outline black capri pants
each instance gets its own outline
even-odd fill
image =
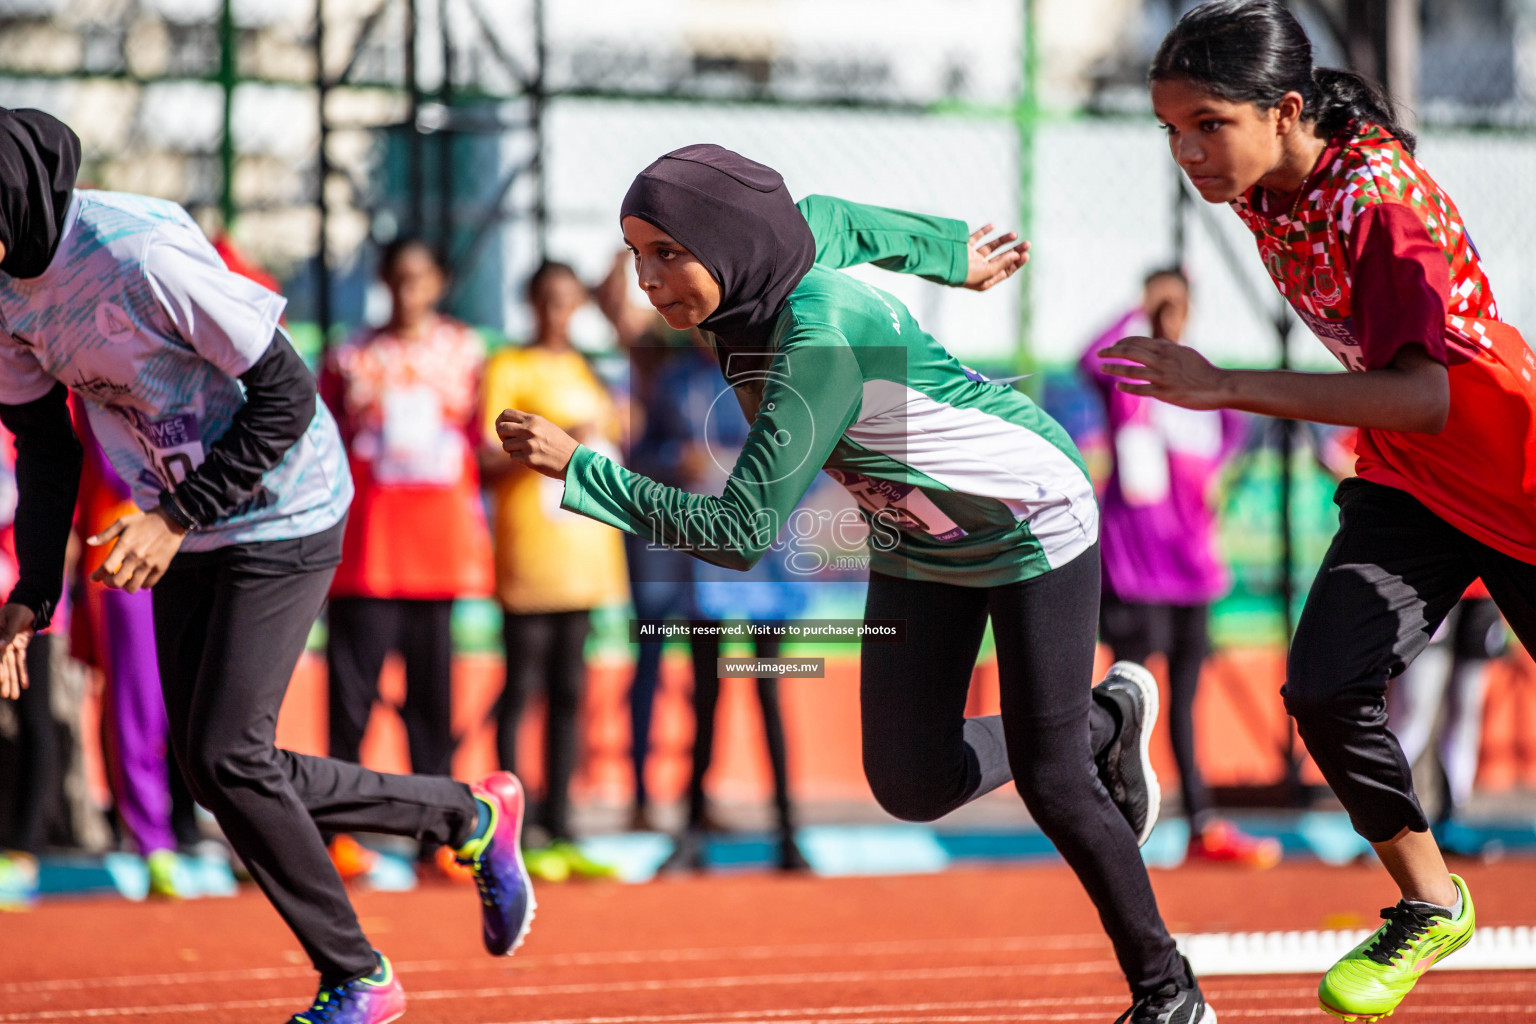
[[[1116,726],[1109,712],[1091,698],[1100,584],[1098,544],[1068,563],[1028,581],[989,589],[870,574],[865,619],[906,621],[904,643],[864,642],[861,655],[861,708],[864,770],[874,795],[890,814],[908,820],[933,820],[1012,780],[1035,821],[1073,869],[1094,904],[1136,999],[1184,975],[1176,948],[1161,919],[1136,838],[1098,778],[1092,753],[1111,742]],[[989,615],[997,644],[1001,716],[964,717],[971,677]]]
[[[1429,824],[1413,790],[1411,770],[1396,738],[1387,727],[1386,688],[1428,644],[1434,632],[1474,579],[1480,577],[1526,649],[1536,650],[1536,566],[1495,550],[1451,526],[1405,491],[1360,479],[1349,479],[1340,484],[1335,499],[1341,523],[1310,591],[1292,643],[1282,696],[1305,744],[1362,837],[1374,843],[1390,841],[1405,829],[1426,832]]]

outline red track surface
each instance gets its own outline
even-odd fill
[[[941,875],[846,879],[722,876],[652,884],[544,886],[532,937],[516,957],[494,961],[481,952],[473,890],[439,884],[407,894],[359,894],[356,900],[366,931],[395,961],[411,998],[406,1024],[520,1022],[810,1023],[1112,1021],[1127,1004],[1122,983],[1086,898],[1064,867],[1054,866],[952,871]],[[308,1003],[314,979],[288,932],[257,893],[233,899],[139,905],[118,901],[49,902],[30,913],[0,917],[0,1023],[23,1024],[64,1021],[279,1022]],[[1153,873],[1164,913],[1176,932],[1363,926],[1393,895],[1381,870],[1300,864],[1261,874],[1206,868]],[[1393,1020],[1527,1022],[1536,1020],[1536,972],[1432,972]],[[1326,1020],[1314,1007],[1315,977],[1209,978],[1205,988],[1223,1021]],[[1507,862],[1465,869],[1483,924],[1536,923],[1536,865]]]

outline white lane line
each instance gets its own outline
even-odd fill
[[[1478,995],[1490,993],[1523,993],[1536,992],[1536,982],[1505,981],[1481,984],[1455,983],[1442,983],[1439,965],[1418,984],[1417,992],[1430,992],[1435,995]],[[1213,1001],[1230,999],[1234,1001],[1315,997],[1318,986],[1314,983],[1292,988],[1255,989],[1249,988],[1237,988],[1225,989],[1202,985],[1207,997]]]
[[[1074,1006],[1093,1006],[1116,1005],[1124,1002],[1123,997],[1086,996],[1008,1000],[813,1007],[724,1012],[573,1017],[521,1022],[517,1024],[700,1024],[717,1021],[768,1020],[801,1017],[838,1017],[849,1014],[890,1013],[912,1013],[996,1009],[1023,1009]]]
[[[635,964],[839,957],[871,957],[954,953],[1019,952],[1109,948],[1108,940],[1101,935],[1032,937],[1019,936],[988,939],[891,941],[836,944],[767,945],[714,948],[707,947],[540,955],[521,953],[515,958],[515,967],[524,969]],[[245,968],[220,971],[187,971],[146,975],[47,980],[0,983],[0,994],[91,989],[221,983],[244,981],[314,978],[310,967],[289,966],[266,968]],[[409,974],[436,972],[505,971],[507,962],[490,958],[395,961],[396,970]]]
[[[1018,936],[941,941],[926,940],[621,951],[518,956],[515,966],[520,969],[557,968],[655,963],[720,962],[807,958],[811,959],[971,953],[1014,953],[1108,948],[1107,940],[1097,934],[1041,937]],[[1200,976],[1312,973],[1324,970],[1367,935],[1366,931],[1294,931],[1290,932],[1207,933],[1178,936],[1179,943]],[[313,978],[312,969],[300,966],[284,966],[0,983],[0,994],[205,984]],[[1536,928],[1503,926],[1479,928],[1470,944],[1437,966],[1436,971],[1536,969]],[[396,961],[397,970],[410,974],[483,971],[501,973],[507,968],[503,961],[476,958],[461,960]]]
[[[509,998],[915,980],[942,981],[970,978],[1115,973],[1115,964],[1107,958],[1083,963],[969,966],[885,971],[859,971],[508,986],[411,992],[409,998],[419,1001]],[[559,955],[519,959],[519,967],[566,966],[832,956],[875,956],[920,953],[1085,948],[1103,944],[1097,936],[1071,936],[1043,941],[1020,937],[939,942],[898,942],[671,950]],[[1315,973],[1365,933],[1225,933],[1185,936],[1185,945],[1204,943],[1228,959],[1196,968],[1201,975],[1287,973]],[[1454,965],[1463,969],[1517,969],[1536,964],[1536,929],[1500,927],[1484,929],[1464,950],[1437,967],[1437,974]],[[3,992],[182,984],[308,977],[310,971],[298,967],[249,969],[225,972],[196,972],[127,978],[11,983],[0,986]],[[158,1013],[205,1013],[216,1010],[265,1009],[292,1004],[289,998],[0,1013],[0,1022],[12,1024]],[[1496,992],[1523,993],[1536,990],[1536,983],[1514,981],[1480,985],[1444,984],[1434,979],[1424,984],[1433,994],[1491,995]],[[1314,989],[1309,986],[1260,990],[1211,990],[1213,1002],[1228,1000],[1239,1003],[1262,999],[1312,999]],[[458,971],[491,963],[480,961],[437,960],[397,965],[404,971]],[[1324,957],[1319,967],[1294,967],[1300,956]],[[717,1013],[688,1018],[704,1022],[724,1019]],[[1478,953],[1477,939],[1481,938],[1488,949]]]
[[[1017,966],[992,965],[876,971],[854,971],[627,981],[574,984],[503,986],[468,989],[456,989],[406,993],[409,1001],[463,1000],[707,990],[808,985],[907,982],[917,981],[938,982],[981,978],[1118,973],[1118,966],[1111,960],[1100,962]],[[157,1013],[206,1013],[217,1010],[254,1009],[293,1004],[292,998],[164,1005],[141,1005],[82,1009],[33,1011],[0,1015],[0,1021],[10,1024]]]
[[[965,1022],[1104,1021],[1104,1012],[1070,1012],[946,1013],[942,1011],[969,1009],[973,1004],[958,1003],[950,1005],[940,1004],[927,1008],[936,1012],[926,1013],[920,1007],[836,1007],[814,1010],[741,1012],[734,1014],[565,1018],[507,1023],[512,1024],[658,1024],[662,1022],[685,1022],[689,1024],[740,1024],[743,1020],[771,1021],[775,1024],[898,1024],[905,1021],[914,1024],[961,1024]],[[1279,1018],[1319,1018],[1323,1013],[1314,1006],[1303,1008],[1269,1008],[1223,1007],[1212,1003],[1221,1017],[1268,1020]],[[1466,1014],[1466,1004],[1404,1004],[1395,1013],[1406,1016],[1433,1015],[1438,1021]],[[1536,1011],[1536,1006],[1515,1004],[1478,1006],[1477,1013],[1530,1014]],[[1124,1005],[1125,999],[1103,999],[1096,1002],[1115,1006]],[[857,1014],[879,1014],[875,1016],[854,1016]]]
[[[969,1022],[1102,1020],[1103,1012],[1061,1012],[1072,1007],[1113,1007],[1125,1002],[1120,995],[1009,1000],[845,1006],[663,1015],[598,1016],[545,1019],[521,1024],[738,1024],[745,1020],[773,1021],[777,1024],[877,1024],[910,1021],[914,1024],[965,1024]],[[409,998],[418,1001],[715,988],[907,980],[956,980],[968,977],[1039,974],[1039,969],[1001,970],[985,967],[970,969],[936,969],[894,972],[839,972],[822,974],[693,979],[602,985],[529,986],[463,991],[435,991],[411,993]],[[158,1013],[206,1013],[239,1010],[263,1010],[293,1005],[290,999],[270,999],[6,1014],[0,1019],[14,1024]],[[1312,1000],[1315,991],[1309,987],[1209,993],[1222,1017],[1267,1019],[1316,1016],[1316,1008],[1255,1008],[1230,1004],[1275,998]],[[1426,997],[1534,990],[1536,982],[1490,985],[1435,985]],[[1446,1004],[1410,999],[1396,1013],[1415,1016],[1465,1013],[1466,1002]],[[1536,1015],[1536,1004],[1480,1004],[1477,1012]],[[990,1009],[1012,1012],[991,1014],[973,1012]]]
[[[1368,930],[1318,931],[1262,932],[1193,934],[1179,937],[1179,944],[1198,976],[1310,973],[1324,971],[1372,933]],[[1465,947],[1435,966],[1436,971],[1536,969],[1536,929],[1527,926],[1479,928]]]

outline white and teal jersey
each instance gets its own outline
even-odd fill
[[[156,506],[160,490],[174,486],[201,463],[208,447],[225,433],[246,398],[238,378],[262,356],[277,330],[285,299],[228,270],[194,221],[176,204],[134,195],[82,190],[71,201],[59,247],[46,272],[26,280],[0,274],[0,403],[21,404],[41,398],[59,381],[82,398],[95,436],[141,508]],[[317,402],[315,416],[304,434],[264,478],[252,498],[227,518],[186,536],[181,550],[200,551],[241,543],[309,536],[335,525],[345,515],[353,490],[337,429],[323,403]]]
[[[573,458],[566,479],[564,507],[728,566],[750,566],[771,544],[818,473],[824,470],[852,493],[869,524],[870,568],[888,575],[973,586],[997,586],[1029,579],[1070,561],[1095,543],[1099,518],[1093,489],[1082,459],[1064,430],[1025,395],[969,372],[918,324],[896,297],[839,272],[837,268],[865,262],[950,283],[964,282],[968,231],[963,223],[811,196],[799,204],[817,241],[817,262],[788,299],[765,356],[728,356],[726,370],[753,427],[720,497],[694,495],[635,474],[583,446]]]

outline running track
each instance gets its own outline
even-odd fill
[[[543,886],[531,939],[514,958],[494,961],[480,951],[474,890],[440,883],[405,894],[358,893],[356,900],[366,931],[395,960],[410,997],[405,1024],[637,1024],[945,1022],[951,1024],[1052,1021],[1112,1022],[1128,1002],[1090,906],[1064,866],[967,869],[926,876],[830,879],[735,875],[627,885]],[[53,901],[24,914],[0,915],[0,1024],[153,1020],[170,1024],[275,1024],[308,1004],[313,977],[291,938],[258,893],[233,898],[137,905],[121,901]],[[1393,896],[1380,869],[1300,863],[1260,874],[1206,867],[1153,873],[1160,902],[1173,930],[1181,932],[1363,927]],[[1393,1021],[1536,1021],[1536,971],[1430,973]],[[1328,1020],[1314,1008],[1314,976],[1211,977],[1205,987],[1223,1022]],[[1480,924],[1536,924],[1536,863],[1510,861],[1462,868],[1477,899]]]

